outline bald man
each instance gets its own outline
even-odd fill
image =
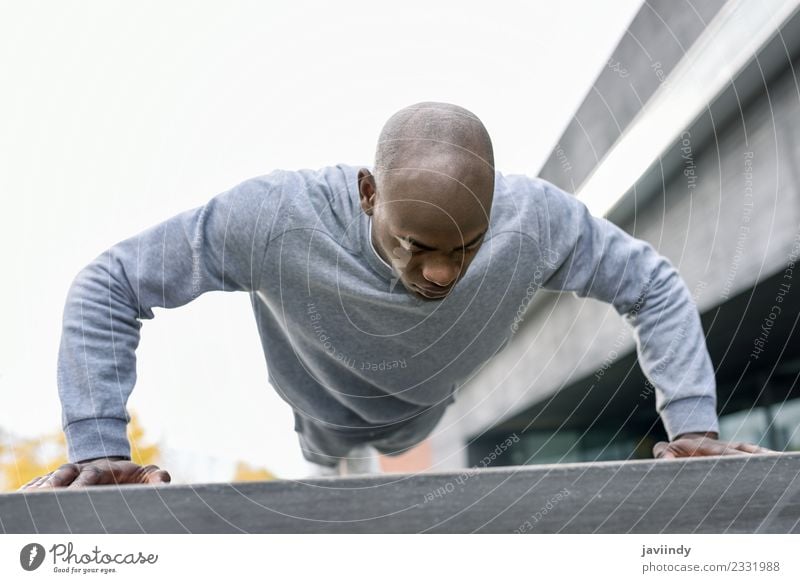
[[[715,381],[696,307],[675,268],[646,242],[633,238],[609,222],[592,217],[582,202],[542,179],[496,172],[491,140],[482,122],[465,108],[443,103],[419,103],[393,114],[380,134],[373,169],[338,165],[317,170],[278,171],[246,180],[198,207],[182,213],[106,250],[78,274],[67,294],[58,364],[58,383],[70,463],[24,487],[77,487],[107,483],[153,483],[170,481],[169,473],[154,466],[142,467],[130,462],[126,403],[136,381],[135,352],[142,320],[154,318],[153,308],[177,308],[210,291],[248,291],[268,368],[269,382],[292,409],[302,453],[319,474],[377,472],[376,452],[396,456],[428,437],[461,387],[507,344],[520,323],[519,311],[537,289],[568,291],[610,303],[634,328],[640,365],[656,389],[656,406],[671,442],[656,444],[656,458],[768,452],[753,445],[718,441]],[[192,389],[187,387],[186,413],[191,414]],[[685,335],[679,343],[672,341],[678,329]]]

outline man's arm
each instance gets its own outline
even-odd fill
[[[58,387],[62,405],[62,422],[66,437],[70,462],[115,456],[130,458],[130,447],[126,435],[127,415],[126,404],[136,380],[136,350],[140,337],[141,320],[153,318],[155,307],[170,308],[184,305],[207,291],[253,290],[258,288],[262,262],[280,193],[281,173],[275,173],[247,180],[211,199],[206,205],[183,212],[111,247],[79,272],[68,291],[63,314],[63,328],[58,358]]]
[[[556,261],[552,272],[543,284],[544,289],[571,291],[582,297],[590,297],[612,304],[633,328],[639,362],[645,375],[655,389],[656,406],[671,442],[698,446],[686,454],[683,449],[666,451],[664,442],[656,449],[656,457],[677,457],[681,455],[709,455],[729,453],[730,445],[717,442],[719,427],[716,409],[716,386],[713,367],[707,349],[698,311],[686,285],[673,265],[647,242],[634,238],[607,220],[592,216],[585,205],[576,198],[546,181],[542,181],[543,195],[539,209],[541,238]],[[769,450],[737,443],[746,447],[737,453],[755,448],[764,452]]]

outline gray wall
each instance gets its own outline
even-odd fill
[[[689,0],[650,0],[644,4],[630,24],[604,69],[600,72],[583,102],[560,138],[558,144],[538,174],[567,191],[575,191],[606,153],[706,27],[708,23],[725,3],[725,0],[707,0],[700,2]]]

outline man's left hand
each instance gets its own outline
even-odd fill
[[[657,442],[653,448],[653,454],[656,459],[671,459],[685,457],[753,454],[780,453],[776,451],[748,443],[719,441],[717,433],[710,432],[706,433],[688,433],[677,436],[670,442]]]

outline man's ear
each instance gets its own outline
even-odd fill
[[[360,203],[363,211],[368,215],[372,215],[376,201],[376,197],[377,191],[375,179],[368,169],[363,168],[358,171],[358,183]]]

